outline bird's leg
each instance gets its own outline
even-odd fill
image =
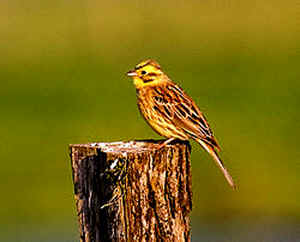
[[[164,147],[171,142],[177,138],[170,138],[166,140],[164,142],[158,146],[158,150]]]

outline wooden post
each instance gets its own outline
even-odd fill
[[[102,143],[70,145],[75,197],[79,222],[81,242],[124,241],[191,241],[190,221],[189,214],[192,208],[191,170],[190,161],[190,146],[188,142],[177,141],[158,150],[159,141],[132,141],[130,142]]]

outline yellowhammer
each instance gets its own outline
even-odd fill
[[[138,106],[142,115],[154,130],[168,139],[160,146],[160,148],[176,139],[184,140],[193,139],[199,143],[214,159],[216,163],[219,167],[230,185],[235,189],[235,185],[232,178],[224,166],[216,151],[216,150],[220,151],[220,147],[215,139],[207,121],[202,113],[191,98],[177,85],[162,71],[160,65],[153,60],[146,60],[137,65],[134,70],[128,72],[127,75],[132,77],[137,91]]]

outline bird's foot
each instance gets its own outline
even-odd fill
[[[164,147],[168,144],[172,142],[172,141],[176,139],[177,138],[170,138],[166,140],[158,146],[158,150],[162,149]]]

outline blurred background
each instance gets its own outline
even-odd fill
[[[300,151],[298,142],[300,137],[300,5],[297,1],[258,0],[190,1],[116,1],[14,0],[1,2],[0,13],[0,111],[0,152],[1,156],[0,183],[1,196],[0,209],[0,241],[79,241],[68,146],[72,143],[103,142],[126,140],[160,138],[143,120],[137,110],[135,92],[132,81],[124,74],[142,60],[150,57],[158,61],[168,75],[189,93],[205,113],[223,149],[221,155],[239,187],[237,192],[232,191],[210,157],[196,143],[192,143],[193,201],[192,223],[193,241],[297,241],[300,237]]]

